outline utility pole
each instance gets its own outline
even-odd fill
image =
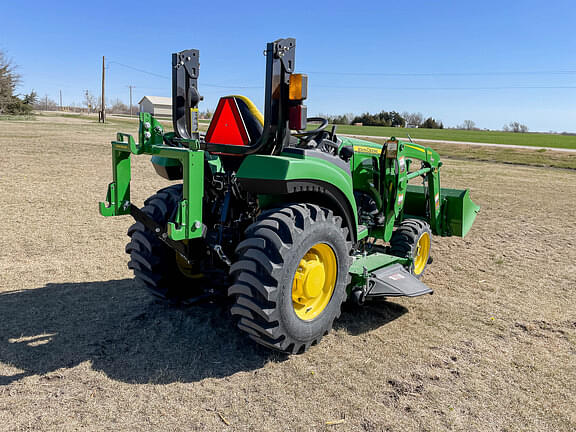
[[[45,95],[45,111],[48,111],[48,97],[49,96]]]
[[[102,60],[102,74],[101,95],[101,109],[99,118],[99,122],[105,123],[105,58],[103,55]]]
[[[62,104],[62,90],[59,91],[60,107],[60,111],[64,110],[63,109]]]
[[[133,108],[132,99],[132,91],[135,86],[129,85],[130,95],[130,99],[129,97],[130,103],[130,117],[132,117],[132,106]]]

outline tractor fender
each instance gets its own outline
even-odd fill
[[[245,190],[260,195],[261,208],[270,208],[281,203],[285,204],[289,202],[307,202],[315,204],[331,209],[334,213],[342,218],[345,225],[349,230],[350,238],[355,244],[357,240],[357,219],[356,204],[353,192],[352,179],[349,173],[337,165],[325,159],[309,156],[295,156],[251,155],[246,157],[239,168],[237,175],[238,180]]]
[[[321,181],[308,179],[290,180],[267,180],[266,182],[243,179],[241,183],[245,190],[259,194],[263,199],[260,200],[262,209],[272,208],[280,204],[286,204],[287,202],[316,204],[322,207],[328,208],[343,219],[343,225],[349,229],[349,239],[355,243],[357,239],[355,215],[349,201],[343,193],[336,187],[331,184]]]

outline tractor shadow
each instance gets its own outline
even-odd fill
[[[408,309],[399,304],[387,301],[369,301],[363,306],[358,306],[346,303],[343,307],[341,316],[338,320],[334,322],[334,329],[339,330],[344,330],[349,334],[353,336],[357,336],[385,325],[397,319],[406,313],[408,313]]]
[[[209,377],[222,378],[243,371],[257,370],[270,361],[281,362],[288,357],[270,351],[250,341],[237,329],[228,315],[227,308],[214,304],[197,305],[185,308],[174,307],[155,301],[129,279],[97,282],[50,284],[38,289],[0,293],[0,361],[25,371],[11,376],[0,376],[0,386],[9,384],[28,376],[48,374],[62,368],[71,368],[90,360],[92,369],[103,372],[112,379],[129,383],[150,383],[195,382]],[[345,311],[337,322],[337,328],[346,328],[351,335],[359,334],[386,323],[406,312],[384,303],[376,312],[371,308],[359,314]]]

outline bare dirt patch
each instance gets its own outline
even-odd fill
[[[44,117],[33,121],[3,122],[0,131],[0,212],[2,219],[0,242],[0,430],[291,430],[394,431],[417,430],[570,431],[576,429],[576,302],[574,294],[576,283],[576,171],[448,160],[443,170],[443,186],[469,188],[482,210],[468,238],[434,238],[434,262],[424,279],[435,291],[434,296],[383,303],[344,312],[334,331],[307,354],[288,357],[273,354],[250,342],[233,328],[226,311],[216,305],[176,309],[157,303],[133,285],[124,252],[129,217],[104,219],[97,214],[97,202],[103,199],[111,175],[109,142],[118,127],[81,119],[55,123]],[[168,183],[155,175],[146,157],[135,158],[133,190],[138,202]]]

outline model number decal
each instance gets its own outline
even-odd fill
[[[378,154],[378,156],[381,152],[381,148],[378,148],[366,146],[354,146],[354,150],[355,152],[371,154]]]

